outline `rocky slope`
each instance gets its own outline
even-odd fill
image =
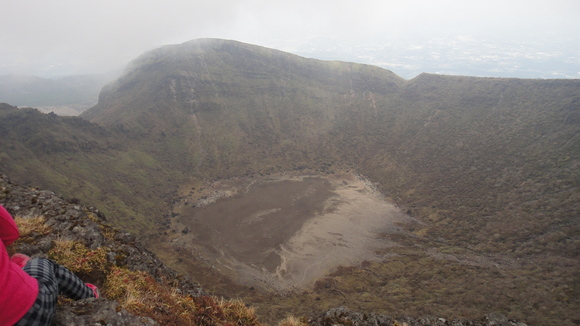
[[[121,268],[130,272],[142,272],[152,277],[150,281],[173,286],[173,290],[187,297],[202,297],[206,295],[199,285],[162,264],[159,259],[136,240],[134,236],[116,229],[107,224],[105,217],[98,209],[80,204],[78,199],[66,200],[53,192],[29,187],[23,187],[10,181],[4,174],[0,174],[0,202],[17,220],[21,235],[20,239],[9,249],[13,252],[19,252],[35,257],[47,257],[62,263],[74,271],[84,280],[96,284],[102,292],[102,298],[85,300],[77,302],[62,301],[55,319],[54,325],[92,325],[104,323],[108,325],[158,325],[157,321],[149,317],[132,315],[116,301],[107,299],[109,272],[115,268]],[[64,243],[74,243],[68,252],[60,252],[56,249]],[[103,253],[102,259],[91,261],[96,253]],[[89,265],[83,266],[85,259]],[[154,315],[157,320],[164,320]]]

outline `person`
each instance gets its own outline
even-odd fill
[[[27,256],[22,254],[15,254],[11,259],[6,248],[19,238],[19,232],[15,221],[6,209],[0,204],[0,236],[1,240],[0,247],[0,326],[25,325],[31,325],[38,326],[51,324],[57,305],[58,295],[62,294],[74,300],[90,298],[99,296],[97,287],[91,284],[86,284],[72,272],[65,267],[45,258],[37,258],[31,259]]]

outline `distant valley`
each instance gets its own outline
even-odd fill
[[[423,74],[408,80],[379,67],[348,62],[314,60],[263,47],[227,40],[201,39],[148,51],[129,63],[123,75],[103,87],[97,104],[77,117],[63,117],[0,104],[0,171],[19,183],[49,188],[99,207],[115,225],[134,232],[169,265],[201,282],[204,287],[222,296],[239,297],[258,308],[258,314],[267,321],[279,320],[284,314],[307,315],[344,305],[354,310],[380,313],[474,318],[493,310],[532,324],[574,325],[578,321],[580,250],[580,81],[466,77]],[[315,198],[318,190],[320,201],[302,205],[307,221],[318,221],[322,233],[352,249],[345,231],[327,230],[324,215],[342,210],[348,201],[336,193],[357,188],[357,194],[373,193],[395,210],[397,218],[385,224],[386,216],[370,224],[393,231],[374,233],[373,258],[356,259],[325,271],[299,290],[282,294],[241,281],[227,271],[222,258],[232,257],[268,271],[283,271],[284,248],[289,249],[288,237],[307,232],[297,227],[262,256],[242,251],[255,237],[245,225],[285,216],[280,213],[291,205],[263,195],[247,192],[253,199],[244,202],[243,191],[258,185],[275,195],[279,190],[267,186],[289,176],[307,176],[319,182],[302,188],[299,183],[285,183],[296,191],[278,197]],[[213,218],[197,215],[205,212],[235,226],[223,230]],[[359,176],[371,190],[357,186],[352,176]],[[340,180],[339,175],[347,178],[331,186],[323,180]],[[381,213],[391,209],[379,205]]]
[[[69,76],[51,79],[33,76],[15,75],[0,75],[0,102],[8,103],[22,107],[34,107],[45,113],[53,112],[56,114],[64,116],[75,116],[93,106],[97,103],[99,93],[102,87],[109,81],[115,78],[115,74],[105,74],[101,75],[91,75]]]

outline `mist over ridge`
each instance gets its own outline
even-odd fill
[[[576,17],[580,9],[578,2],[570,0],[511,2],[492,0],[484,3],[447,0],[436,2],[422,0],[402,1],[350,0],[335,2],[322,0],[315,3],[304,0],[290,2],[278,1],[255,1],[202,3],[195,1],[174,0],[170,3],[155,0],[145,3],[130,2],[114,4],[108,2],[67,4],[63,3],[30,5],[14,2],[0,13],[0,30],[3,46],[0,56],[0,74],[34,75],[49,79],[58,76],[102,73],[117,69],[139,54],[164,44],[181,43],[194,38],[211,37],[239,40],[313,58],[352,61],[382,66],[410,80],[421,72],[459,75],[531,78],[578,78],[579,24]]]

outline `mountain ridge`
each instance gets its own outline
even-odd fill
[[[212,108],[203,108],[204,102],[196,97],[198,93],[202,93],[207,89],[214,89],[218,98],[220,92],[226,92],[234,87],[229,86],[227,80],[220,79],[225,73],[219,69],[224,65],[233,67],[232,71],[228,72],[230,77],[238,75],[243,80],[256,80],[257,85],[252,85],[252,91],[283,91],[285,76],[289,79],[295,74],[292,70],[299,66],[308,66],[300,68],[300,73],[306,73],[305,79],[332,78],[316,72],[323,70],[337,70],[338,74],[347,72],[352,67],[367,67],[372,70],[387,75],[397,84],[401,84],[404,80],[388,70],[366,65],[341,62],[330,62],[304,58],[280,51],[233,41],[214,39],[199,39],[176,45],[168,45],[145,53],[134,60],[129,64],[122,76],[116,81],[107,85],[100,96],[100,101],[104,102],[83,113],[83,118],[111,125],[113,121],[104,121],[103,114],[99,116],[99,112],[107,105],[109,94],[115,92],[121,83],[125,89],[141,83],[135,83],[132,78],[140,72],[144,72],[153,78],[162,79],[165,89],[156,91],[166,91],[156,100],[169,100],[171,104],[181,108],[194,111]],[[188,98],[178,100],[175,93],[175,87],[179,87],[178,83],[184,83],[191,87],[191,91],[178,94]],[[208,70],[209,64],[216,67],[216,81],[211,80],[213,71]],[[266,65],[268,69],[277,69],[268,73],[260,72]],[[235,90],[238,96],[243,96],[243,91]],[[215,83],[221,83],[219,92]],[[120,113],[115,116],[122,116],[126,113]],[[235,84],[236,88],[245,86]],[[194,91],[198,86],[201,91]],[[157,103],[149,103],[150,107]],[[159,83],[159,79],[152,82]]]

